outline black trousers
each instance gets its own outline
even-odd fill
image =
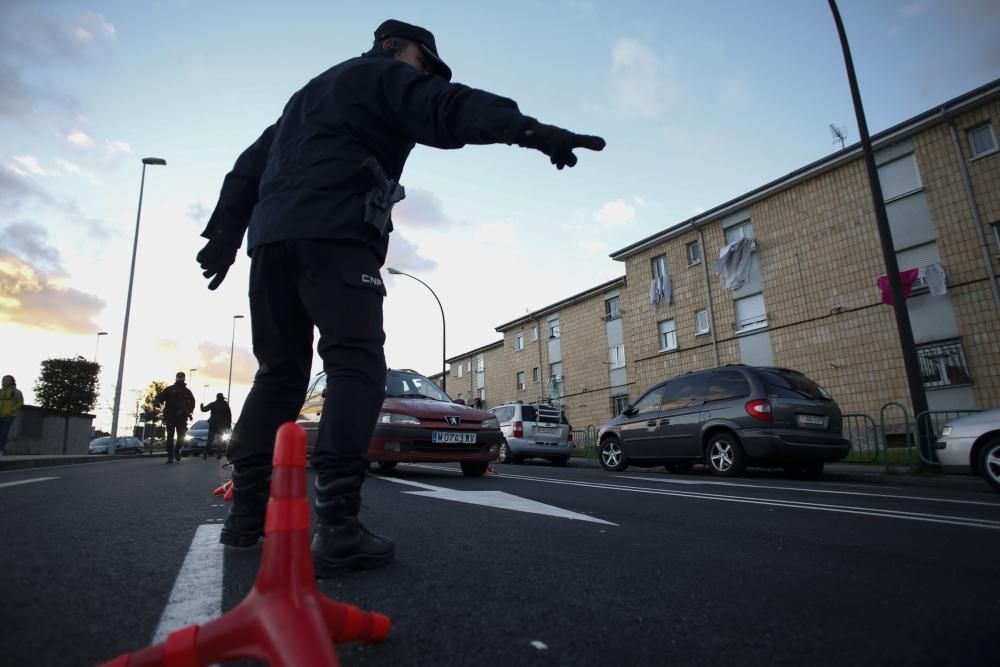
[[[168,460],[176,459],[180,460],[181,456],[180,452],[186,436],[187,430],[187,421],[182,422],[165,422],[166,434],[166,445]],[[176,434],[176,445],[175,442],[175,432]]]
[[[367,448],[384,396],[385,367],[382,309],[385,291],[379,272],[380,260],[366,247],[321,240],[292,240],[263,245],[252,250],[249,295],[253,348],[259,367],[229,444],[229,457],[236,469],[270,467],[276,431],[280,425],[296,420],[303,405],[310,378],[314,326],[319,332],[318,352],[329,380],[312,460],[315,470],[337,476],[363,475],[367,468]]]

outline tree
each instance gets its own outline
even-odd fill
[[[49,359],[42,362],[40,375],[34,386],[34,394],[41,407],[62,413],[65,417],[63,453],[67,453],[68,441],[69,417],[76,414],[83,414],[93,409],[97,401],[99,364],[87,360],[81,356],[73,358],[61,358]]]
[[[162,418],[162,405],[155,405],[155,397],[164,390],[167,386],[165,382],[157,380],[150,383],[141,401],[139,409],[139,420],[147,424],[151,424],[154,426],[153,435],[156,436],[156,425]],[[150,447],[150,453],[152,454],[152,447]]]

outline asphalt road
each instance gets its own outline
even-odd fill
[[[630,469],[620,474],[582,467],[558,468],[542,465],[498,465],[499,476],[465,480],[455,466],[400,466],[392,475],[374,475],[366,482],[362,518],[372,529],[397,541],[396,562],[386,568],[319,583],[322,591],[334,598],[391,616],[394,625],[389,640],[377,645],[345,644],[336,648],[343,665],[865,665],[980,665],[1000,662],[1000,585],[995,568],[1000,547],[1000,497],[985,488],[980,492],[789,480],[767,472],[728,482],[696,472],[680,475]],[[202,615],[231,609],[251,588],[262,552],[223,549],[214,543],[227,509],[210,491],[228,475],[215,460],[190,460],[167,467],[160,458],[0,473],[0,665],[92,665],[139,648]]]

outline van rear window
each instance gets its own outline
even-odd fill
[[[815,400],[832,400],[830,394],[824,389],[804,375],[785,371],[762,371],[761,376],[768,390],[768,394],[786,397],[809,398]]]
[[[547,407],[543,407],[539,410],[536,410],[536,406],[530,405],[522,405],[521,409],[521,413],[523,421],[539,422],[546,423],[556,423],[569,424],[565,412],[561,412],[557,409]]]

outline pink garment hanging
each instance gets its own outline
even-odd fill
[[[912,289],[913,284],[918,277],[919,269],[915,268],[902,271],[899,274],[904,297],[908,297]],[[877,282],[882,295],[883,302],[890,305],[894,304],[889,283],[887,276],[884,275],[879,277]]]

